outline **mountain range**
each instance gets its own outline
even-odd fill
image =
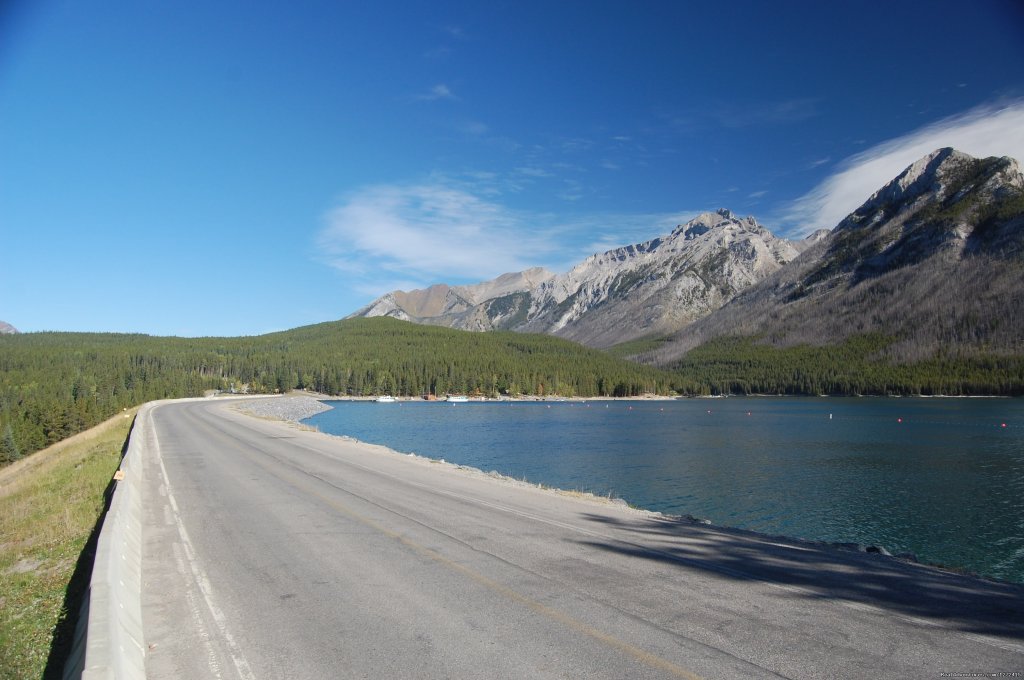
[[[425,289],[387,293],[351,316],[356,317],[389,316],[418,323],[478,331],[507,330],[553,334],[599,349],[647,335],[672,333],[722,306],[740,291],[783,267],[824,236],[820,233],[796,242],[776,237],[750,217],[740,218],[725,209],[700,215],[666,236],[590,256],[563,275],[538,268],[507,274],[491,281],[468,286],[435,285]]]
[[[921,158],[872,195],[832,230],[821,230],[799,241],[777,237],[751,217],[738,217],[728,210],[702,214],[663,237],[590,256],[562,275],[536,268],[470,286],[436,285],[426,289],[388,293],[350,316],[389,316],[414,322],[478,331],[499,329],[553,334],[599,349],[642,338],[659,338],[659,348],[635,358],[666,366],[697,346],[724,335],[756,336],[778,346],[840,342],[852,335],[874,333],[893,338],[886,358],[912,362],[937,355],[1024,354],[1024,178],[1016,161],[1008,157],[978,159],[946,147]]]
[[[881,357],[895,363],[911,363],[939,358],[960,359],[987,356],[1024,355],[1024,178],[1017,162],[1007,157],[978,159],[946,147],[919,160],[878,191],[800,258],[738,294],[720,310],[675,333],[645,360],[661,365],[670,364],[693,348],[721,336],[756,336],[777,347],[841,342],[855,335],[877,334],[893,338]]]

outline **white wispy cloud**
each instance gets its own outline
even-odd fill
[[[533,166],[525,166],[521,167],[515,168],[515,173],[524,176],[534,178],[548,178],[553,176],[552,172],[544,168]]]
[[[595,147],[595,143],[592,139],[577,137],[563,139],[558,143],[561,151],[565,153],[575,154],[589,151]]]
[[[424,52],[423,55],[426,59],[439,60],[446,58],[454,52],[449,46],[441,45],[430,49]]]
[[[920,158],[939,148],[952,147],[976,157],[1009,156],[1024,161],[1024,99],[1008,102],[982,105],[964,113],[941,120],[902,137],[891,140],[859,153],[841,162],[836,172],[783,210],[778,222],[785,233],[795,236],[805,235],[819,228],[831,229],[875,192]]]
[[[536,265],[555,248],[543,231],[532,227],[527,218],[499,204],[482,199],[462,189],[440,182],[408,185],[381,185],[364,188],[348,196],[328,214],[318,242],[322,256],[332,266],[356,278],[363,291],[385,292],[401,286],[423,286],[443,280],[449,282],[484,280],[509,271],[517,271]]]
[[[436,84],[427,92],[416,96],[415,99],[422,101],[434,101],[446,99],[457,100],[458,98],[446,84]]]
[[[753,126],[766,126],[799,122],[818,116],[818,100],[814,98],[798,98],[793,99],[769,102],[736,104],[721,104],[708,110],[720,125],[729,128],[741,128]]]
[[[566,231],[576,234],[595,234],[596,238],[581,241],[569,254],[571,261],[566,264],[565,269],[591,255],[604,252],[624,246],[646,242],[669,234],[679,225],[684,224],[703,211],[695,210],[664,213],[618,213],[584,216],[562,226]]]
[[[566,270],[590,254],[663,236],[697,212],[578,215],[569,220],[547,213],[517,211],[482,195],[467,182],[437,177],[423,183],[368,186],[346,196],[327,215],[318,240],[319,258],[348,277],[350,289],[367,296],[376,296],[397,289],[421,288],[440,282],[454,284],[486,281],[504,273],[541,265],[557,272]]]
[[[745,101],[741,103],[720,101],[703,101],[699,104],[679,110],[660,111],[655,114],[673,133],[688,135],[721,128],[734,129],[788,125],[801,122],[819,116],[819,99],[809,97],[770,101]]]
[[[459,124],[458,127],[461,131],[470,136],[475,137],[482,137],[490,132],[489,126],[485,123],[475,120],[468,120]]]
[[[566,178],[562,180],[562,189],[555,194],[563,200],[571,202],[580,201],[586,194],[586,189],[584,184],[579,180],[571,178]]]
[[[450,24],[442,27],[443,32],[453,38],[460,39],[464,39],[467,37],[465,29],[462,26]]]

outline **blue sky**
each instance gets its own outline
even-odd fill
[[[1014,1],[833,3],[803,2],[304,2],[291,3],[16,0],[0,5],[0,318],[23,330],[143,332],[158,335],[250,335],[342,318],[384,292],[438,283],[471,283],[535,265],[561,272],[593,252],[660,236],[700,212],[725,206],[791,238],[834,224],[913,160],[943,145],[976,154],[1024,157],[1024,10]]]

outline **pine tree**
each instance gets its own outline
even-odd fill
[[[0,437],[0,464],[7,464],[18,460],[22,457],[14,435],[10,422],[6,422],[2,437]]]

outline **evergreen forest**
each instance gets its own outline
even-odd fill
[[[267,393],[304,389],[330,395],[364,396],[382,394],[405,396],[458,394],[564,396],[635,396],[645,393],[670,393],[673,377],[664,371],[631,363],[555,337],[504,332],[481,334],[413,324],[384,317],[331,322],[261,336],[233,338],[185,338],[119,334],[65,333],[32,333],[0,336],[0,463],[8,463],[94,425],[126,408],[155,399],[200,396],[210,390]]]
[[[694,349],[673,365],[661,369],[618,358],[627,354],[643,360],[642,350],[658,346],[657,338],[602,352],[551,336],[505,332],[474,333],[377,317],[325,323],[254,337],[222,338],[186,338],[120,334],[68,333],[32,333],[0,336],[0,466],[92,426],[126,408],[157,399],[205,395],[210,392],[281,393],[297,389],[338,396],[461,394],[489,396],[631,397],[649,393],[691,395],[750,394],[824,395],[1024,395],[1024,356],[1010,355],[939,356],[911,363],[895,361],[885,353],[894,340],[876,333],[857,336],[838,344],[778,347],[751,337],[721,337]]]
[[[848,396],[861,395],[958,395],[1024,396],[1024,356],[1003,353],[975,353],[965,356],[937,354],[929,358],[911,362],[894,359],[890,354],[897,340],[881,334],[861,334],[836,344],[780,347],[753,337],[720,337],[695,348],[668,368],[676,377],[673,385],[684,394],[755,394]],[[648,342],[648,347],[656,346],[657,342]]]

